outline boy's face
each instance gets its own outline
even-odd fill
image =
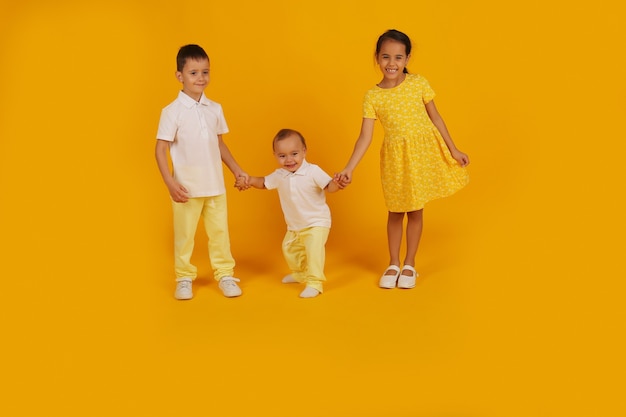
[[[203,92],[209,82],[210,63],[208,59],[203,59],[199,60],[193,59],[187,59],[182,71],[177,71],[176,74],[177,79],[183,84],[183,92],[192,98],[197,101],[201,98]]]
[[[276,142],[274,146],[274,155],[279,165],[283,168],[291,172],[297,171],[302,164],[306,154],[306,150],[300,138],[297,135],[293,134]]]

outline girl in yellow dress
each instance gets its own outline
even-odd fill
[[[366,93],[363,105],[363,119],[360,133],[349,161],[344,170],[335,176],[341,187],[352,182],[352,173],[366,152],[372,140],[375,120],[379,118],[384,130],[384,138],[380,154],[380,166],[383,194],[389,212],[387,228],[390,264],[380,279],[379,286],[383,288],[413,288],[416,282],[415,259],[422,231],[424,204],[432,200],[451,195],[466,185],[469,179],[465,168],[469,163],[469,156],[457,149],[433,100],[435,94],[426,79],[419,75],[409,73],[406,67],[411,54],[411,41],[407,35],[396,30],[387,30],[377,41],[375,57],[384,78]],[[400,253],[405,213],[407,218],[406,234],[407,252],[401,268]]]

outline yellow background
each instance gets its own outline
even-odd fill
[[[624,8],[613,1],[343,1],[174,2],[170,1],[2,1],[0,23],[0,128],[1,332],[2,336],[0,414],[7,416],[107,416],[116,415],[497,417],[624,415],[624,348],[624,131]],[[265,175],[275,168],[270,139],[280,127],[298,128],[309,141],[308,159],[331,173],[343,168],[359,131],[362,95],[382,77],[371,59],[377,35],[392,27],[409,33],[416,46],[408,69],[426,76],[437,93],[436,102],[459,148],[471,155],[471,184],[455,196],[428,204],[417,266],[423,277],[413,291],[380,291],[375,283],[387,264],[384,209],[378,177],[378,151],[383,131],[377,124],[375,140],[349,188],[328,198],[334,222],[328,246],[326,294],[313,300],[298,299],[299,288],[278,283],[286,271],[279,244],[285,228],[276,193],[253,190],[242,193],[228,187],[232,243],[244,296],[226,300],[210,279],[205,237],[199,232],[195,260],[201,271],[192,302],[173,300],[171,209],[152,154],[160,109],[174,99],[180,86],[173,77],[178,46],[199,42],[210,54],[212,77],[206,94],[223,105],[231,132],[224,137],[240,164],[253,175]]]

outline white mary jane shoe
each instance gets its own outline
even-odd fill
[[[412,275],[406,275],[400,274],[398,278],[397,287],[403,289],[407,289],[414,288],[416,284],[416,278],[420,275],[416,272],[415,268],[409,265],[405,265],[402,267],[402,271],[406,270],[411,271]]]
[[[400,272],[400,268],[395,265],[389,265],[385,271],[385,273],[391,270],[395,272],[393,275],[381,275],[379,282],[379,287],[389,289],[396,287],[396,282],[398,279]]]

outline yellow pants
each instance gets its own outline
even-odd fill
[[[233,276],[235,263],[231,253],[228,227],[226,194],[211,197],[191,198],[185,203],[173,202],[174,232],[175,274],[177,279],[186,278],[196,279],[197,275],[197,268],[190,263],[195,241],[196,230],[200,218],[202,217],[208,239],[208,249],[210,261],[214,272],[214,278],[218,280],[226,276]]]
[[[326,279],[324,274],[325,254],[325,246],[329,233],[330,228],[324,227],[311,227],[297,231],[287,231],[282,244],[283,253],[294,280],[305,284],[323,293],[323,283]]]

